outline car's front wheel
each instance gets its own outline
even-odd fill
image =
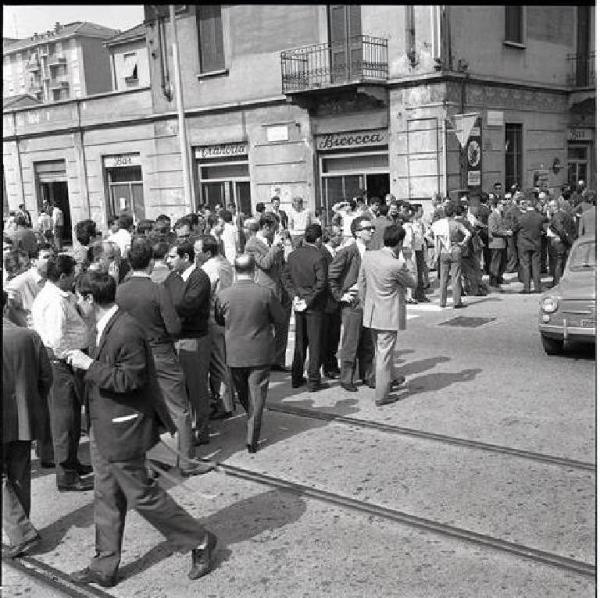
[[[546,354],[551,355],[557,355],[562,353],[563,349],[563,340],[551,338],[547,336],[541,335],[542,344]]]

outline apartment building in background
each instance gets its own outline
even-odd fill
[[[112,90],[124,90],[150,86],[149,62],[146,41],[146,27],[143,23],[111,38],[103,43],[110,53],[110,62],[112,85]]]
[[[554,188],[582,178],[596,188],[595,10],[592,6],[324,5],[175,5],[187,143],[185,154],[181,155],[172,48],[173,33],[166,6],[145,5],[144,39],[149,63],[149,87],[141,86],[139,62],[135,87],[130,50],[141,41],[136,27],[113,65],[117,90],[41,108],[4,109],[4,156],[9,204],[15,206],[22,201],[33,211],[50,192],[66,197],[73,221],[90,217],[101,223],[127,205],[138,218],[185,214],[201,204],[234,203],[247,214],[277,193],[288,210],[293,196],[302,196],[310,209],[326,208],[363,190],[428,204],[433,194],[465,189],[489,191],[494,182]],[[186,204],[183,172],[186,161],[192,176],[192,205]],[[119,46],[119,36],[105,44],[113,54]]]
[[[103,41],[116,35],[120,31],[87,22],[75,22],[67,24],[56,23],[53,29],[41,34],[36,33],[31,38],[14,40],[3,43],[3,100],[6,105],[6,98],[25,95],[35,98],[39,102],[48,103],[75,98],[79,98],[111,89],[109,54],[103,45]]]

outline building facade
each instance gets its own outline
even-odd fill
[[[148,53],[146,43],[146,27],[143,23],[104,42],[104,46],[108,49],[110,56],[110,62],[112,85],[112,90],[124,90],[149,86],[150,82]]]
[[[106,39],[114,36],[118,31],[87,22],[76,22],[64,25],[56,23],[54,29],[41,34],[35,34],[30,39],[13,40],[3,44],[3,98],[27,93],[42,102],[47,103],[73,98],[78,98],[112,89],[111,85],[109,55],[101,43]]]
[[[389,192],[400,198],[427,203],[433,194],[468,188],[489,191],[495,180],[507,187],[516,182],[523,188],[539,185],[555,188],[583,177],[593,189],[596,183],[594,8],[588,7],[301,5],[179,5],[175,10],[188,154],[181,156],[173,58],[173,34],[166,7],[145,6],[145,41],[149,63],[149,86],[58,103],[49,110],[34,107],[4,111],[4,161],[10,206],[22,201],[33,211],[47,194],[66,195],[73,222],[90,216],[100,222],[127,205],[139,217],[180,216],[203,204],[235,204],[247,214],[277,193],[285,210],[294,196],[302,196],[309,208],[326,208],[363,190],[380,197]],[[186,163],[192,176],[192,205],[186,205],[183,170]]]

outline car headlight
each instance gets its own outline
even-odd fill
[[[552,297],[547,297],[542,300],[541,307],[542,311],[548,313],[552,313],[557,311],[559,303],[558,298],[551,296]]]

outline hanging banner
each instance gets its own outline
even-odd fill
[[[470,191],[482,192],[482,120],[480,116],[476,116],[474,121],[470,129],[465,148],[461,150],[466,154],[466,164],[467,186]]]

